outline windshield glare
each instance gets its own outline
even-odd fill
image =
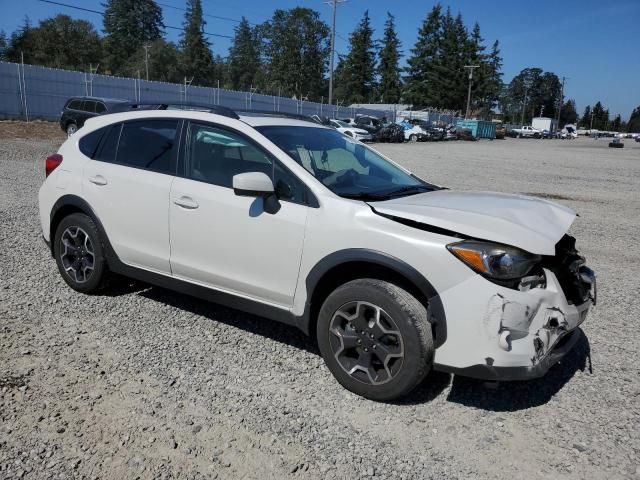
[[[337,195],[350,198],[371,199],[382,199],[400,195],[408,195],[436,189],[436,188],[407,173],[364,145],[332,129],[314,127],[262,126],[257,129]]]

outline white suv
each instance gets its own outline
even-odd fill
[[[576,214],[568,208],[542,199],[495,193],[456,192],[429,184],[364,144],[314,122],[268,115],[239,115],[220,107],[209,112],[153,110],[112,114],[92,119],[45,161],[47,177],[38,194],[42,231],[64,280],[77,292],[97,292],[111,271],[290,324],[315,337],[328,368],[345,388],[371,399],[388,400],[408,393],[433,369],[493,380],[526,379],[543,375],[579,339],[579,328],[595,298],[595,277],[575,248],[575,239],[565,234]]]

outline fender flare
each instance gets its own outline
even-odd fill
[[[388,254],[375,250],[363,248],[353,248],[336,251],[321,259],[309,272],[305,281],[307,296],[304,313],[299,319],[299,326],[302,331],[308,334],[313,334],[311,326],[315,319],[311,318],[312,299],[314,292],[324,275],[334,268],[350,262],[364,262],[387,268],[408,280],[428,302],[430,313],[429,321],[436,327],[437,338],[433,338],[436,347],[442,345],[446,339],[446,318],[443,305],[438,293],[429,280],[415,268],[402,260]]]

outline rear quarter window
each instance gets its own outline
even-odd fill
[[[83,109],[82,108],[82,101],[80,100],[71,100],[67,106],[68,109],[79,110]]]
[[[79,148],[82,153],[89,158],[93,158],[98,148],[100,141],[105,133],[109,127],[104,127],[89,133],[83,136],[79,141]]]
[[[96,160],[113,163],[115,161],[122,125],[121,123],[105,127],[106,132],[105,132],[93,157]]]

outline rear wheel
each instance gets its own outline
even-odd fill
[[[54,239],[54,253],[59,272],[67,284],[76,291],[90,293],[100,289],[105,284],[107,269],[103,249],[98,230],[94,222],[87,215],[80,213],[74,213],[64,218],[57,227]]]
[[[417,135],[413,134],[411,134],[409,138],[410,141],[413,142],[417,142],[418,140],[418,139]]]
[[[76,133],[78,129],[78,128],[76,124],[72,122],[71,122],[67,125],[66,129],[66,132],[68,136],[70,136]]]
[[[317,332],[318,345],[326,364],[339,383],[352,392],[370,399],[384,401],[395,399],[409,393],[427,374],[431,368],[434,350],[431,329],[427,319],[426,308],[414,297],[402,288],[388,282],[372,279],[359,279],[347,283],[332,292],[323,304],[318,317]]]

